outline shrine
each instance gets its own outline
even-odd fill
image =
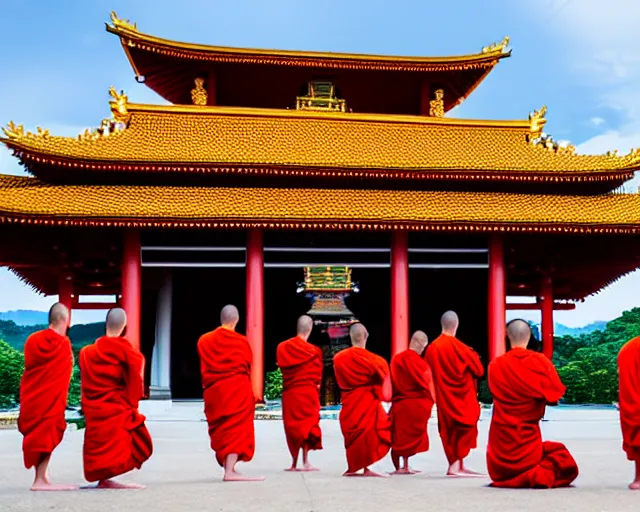
[[[239,306],[242,318],[238,328],[248,336],[254,355],[252,380],[257,401],[263,400],[264,370],[274,369],[276,344],[294,335],[296,317],[308,311],[319,322],[314,343],[327,343],[327,355],[345,343],[345,328],[357,318],[371,332],[368,348],[386,358],[406,348],[411,330],[422,329],[435,338],[441,313],[454,308],[461,318],[460,337],[477,350],[486,364],[504,351],[506,308],[541,310],[543,351],[552,357],[554,310],[567,309],[640,266],[640,195],[621,190],[640,167],[640,150],[628,154],[580,155],[570,143],[559,142],[546,132],[546,106],[515,120],[457,119],[447,115],[511,55],[508,38],[468,55],[448,57],[388,56],[234,48],[177,42],[150,35],[112,13],[107,29],[120,42],[137,80],[157,93],[171,105],[135,104],[115,86],[109,90],[111,116],[75,137],[60,137],[45,128],[28,129],[9,121],[0,140],[22,164],[29,177],[0,175],[0,261],[40,294],[55,295],[72,309],[105,309],[120,303],[129,316],[128,337],[148,358],[147,378],[151,398],[199,398],[201,391],[196,345],[199,335],[217,326],[219,309],[230,302]],[[537,298],[534,303],[507,302],[507,296]],[[325,383],[326,402],[337,400],[329,382]]]

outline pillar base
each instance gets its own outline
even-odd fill
[[[149,391],[149,400],[171,400],[171,389],[167,387],[154,386],[150,386]]]

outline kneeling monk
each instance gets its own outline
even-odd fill
[[[479,474],[465,467],[464,460],[472,449],[477,448],[478,424],[481,411],[477,396],[477,378],[483,377],[484,369],[476,352],[456,338],[459,321],[457,314],[452,311],[446,311],[441,318],[442,334],[426,349],[425,356],[433,374],[435,385],[438,420],[438,429],[449,465],[447,476],[478,476]]]
[[[321,384],[323,368],[322,351],[307,341],[312,331],[313,321],[311,317],[304,315],[299,318],[297,324],[297,336],[279,344],[276,353],[277,365],[281,369],[283,377],[283,387],[282,402],[284,429],[288,447],[292,457],[292,467],[287,471],[298,471],[297,462],[301,449],[303,456],[303,467],[300,471],[312,471],[316,470],[308,461],[308,450],[322,450],[322,436],[319,423],[320,417],[320,410],[319,389]]]
[[[619,402],[620,420],[623,437],[623,448],[629,460],[635,462],[635,479],[628,487],[633,490],[640,490],[640,337],[636,337],[624,345],[619,354],[618,359],[619,383]]]
[[[430,417],[434,403],[435,392],[430,369],[427,363],[421,356],[427,345],[428,340],[426,334],[420,330],[412,335],[408,349],[394,356],[391,363],[391,376],[393,388],[392,406],[390,413],[392,428],[392,460],[396,469],[395,474],[411,474],[419,472],[409,468],[409,457],[429,450],[429,440],[427,430],[427,424]],[[404,465],[400,468],[400,458],[404,458]]]
[[[115,307],[108,312],[106,320],[106,336],[100,338],[93,344],[83,348],[80,353],[82,407],[86,423],[83,451],[84,470],[85,478],[90,482],[98,482],[98,488],[112,488],[137,489],[145,486],[119,483],[112,479],[134,469],[140,469],[153,453],[152,439],[145,425],[145,416],[138,412],[139,401],[144,395],[144,357],[123,335],[127,322],[125,310]]]
[[[368,333],[362,324],[358,323],[351,326],[350,333],[352,347],[341,351],[334,356],[334,366],[336,381],[342,395],[342,407],[339,418],[345,444],[348,468],[343,476],[355,476],[359,470],[364,470],[363,476],[384,476],[369,470],[368,466],[380,460],[388,453],[391,443],[390,420],[382,405],[381,400],[389,400],[390,397],[383,396],[383,387],[389,376],[389,368],[385,360],[365,349]]]
[[[48,468],[52,452],[61,443],[66,427],[65,412],[70,380],[72,375],[73,357],[70,340],[66,336],[69,320],[69,311],[63,304],[55,303],[49,311],[49,328],[30,335],[25,343],[24,352],[25,367],[20,384],[20,409],[17,428],[24,437],[22,444],[25,468],[35,467],[35,479],[31,491],[69,490],[77,488],[72,486],[58,486],[51,484],[48,474]]]
[[[239,320],[239,312],[235,306],[227,305],[222,310],[220,316],[221,327],[203,335],[199,340],[197,346],[200,359],[204,404],[210,439],[210,445],[215,454],[218,464],[224,468],[224,481],[241,481],[264,480],[264,477],[247,477],[235,471],[235,467],[238,461],[248,462],[253,458],[255,450],[255,434],[254,427],[255,399],[251,384],[252,351],[247,338],[234,330]]]
[[[487,462],[489,474],[495,487],[525,488],[545,488],[564,487],[570,485],[578,475],[578,466],[564,444],[542,440],[539,423],[543,416],[547,404],[555,404],[563,396],[565,389],[552,363],[542,354],[526,349],[531,333],[529,325],[524,320],[514,320],[508,324],[507,333],[512,349],[489,364],[489,387],[494,400],[487,452]]]

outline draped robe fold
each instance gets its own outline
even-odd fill
[[[618,356],[619,386],[619,398],[620,420],[623,438],[623,448],[629,460],[640,464],[640,337],[636,337],[624,345]]]
[[[488,471],[494,487],[525,488],[549,488],[569,486],[578,475],[577,464],[565,446],[561,443],[542,440],[539,422],[544,415],[546,405],[556,403],[563,395],[566,388],[562,383],[553,364],[542,354],[521,348],[515,348],[493,361],[489,367],[489,385],[494,401],[487,453]]]
[[[342,394],[342,408],[339,416],[340,426],[344,439],[349,473],[357,472],[380,460],[388,453],[391,443],[390,420],[381,403],[383,396],[382,386],[389,373],[388,365],[384,359],[362,348],[352,347],[341,351],[333,357],[336,380]]]
[[[478,428],[477,423],[480,417],[480,407],[477,397],[477,379],[483,376],[484,370],[479,358],[475,351],[454,337],[442,334],[427,347],[425,357],[431,369],[435,385],[438,420],[438,429],[449,465],[465,458],[471,450],[477,447]]]
[[[100,338],[93,344],[83,348],[80,355],[82,407],[86,423],[83,450],[83,457],[85,478],[90,482],[109,479],[141,467],[153,454],[153,442],[145,424],[145,416],[138,412],[139,400],[144,396],[144,356],[132,347],[129,341],[122,337],[105,337]]]
[[[283,389],[282,400],[283,420],[287,444],[292,457],[296,457],[303,446],[309,450],[322,450],[322,435],[319,423],[320,419],[320,409],[319,388],[321,383],[323,369],[322,350],[299,337],[295,337],[283,342],[278,345],[276,354],[277,364],[283,374]]]
[[[66,428],[65,411],[67,404],[68,390],[73,368],[73,356],[70,341],[66,336],[61,336],[51,329],[48,329],[31,334],[27,339],[24,349],[25,368],[20,385],[20,409],[18,421],[18,428],[23,437],[23,452],[24,464],[27,469],[38,465],[46,457],[52,453],[62,440]]]
[[[207,420],[211,447],[220,466],[224,466],[224,461],[229,454],[237,454],[239,461],[251,461],[255,452],[255,437],[254,424],[255,400],[251,384],[252,351],[246,337],[229,329],[219,327],[213,331],[205,334],[199,339],[197,347],[200,358],[205,414]]]
[[[392,428],[392,458],[395,464],[399,457],[410,457],[418,453],[424,452],[429,449],[429,440],[427,432],[427,424],[430,417],[434,403],[431,391],[433,385],[431,371],[426,361],[414,350],[408,349],[393,357],[391,364],[391,375],[393,390],[392,406],[390,413]]]

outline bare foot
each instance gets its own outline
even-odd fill
[[[640,490],[640,480],[637,480],[633,482],[628,486],[630,490]]]
[[[483,477],[487,475],[465,468],[463,468],[462,471],[463,476],[474,477]]]
[[[106,479],[108,480],[103,480],[99,482],[96,488],[101,489],[130,489],[132,490],[137,489],[143,489],[146,487],[140,484],[134,483],[122,483],[111,479]]]
[[[300,471],[307,472],[312,472],[319,471],[319,469],[315,467],[308,463],[305,463]]]
[[[32,491],[70,491],[79,489],[79,486],[65,485],[56,485],[43,481],[38,482],[34,482],[30,489]]]
[[[364,470],[363,475],[363,476],[368,477],[376,477],[387,478],[388,476],[389,475],[384,475],[370,470],[368,468]]]
[[[301,471],[296,467],[292,466],[292,467],[284,469],[285,472],[296,472]]]
[[[362,473],[352,472],[348,472],[348,471],[342,474],[344,475],[341,476],[348,477],[356,477],[363,476],[363,474]]]
[[[234,471],[229,473],[225,473],[223,481],[233,482],[234,481],[264,481],[266,477],[249,477]]]
[[[389,474],[393,475],[410,475],[414,473],[409,469],[407,468],[400,468],[396,470],[393,472]]]

